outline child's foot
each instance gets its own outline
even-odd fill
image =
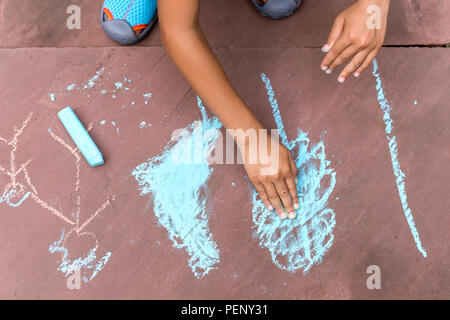
[[[297,10],[300,5],[302,0],[252,0],[253,3],[257,10],[264,16],[274,19],[280,19],[291,15]]]
[[[136,38],[139,34],[141,34],[144,29],[145,28],[133,28],[133,30],[135,34]],[[112,18],[110,19],[110,15],[109,17],[108,15],[104,13],[105,16],[104,17],[105,21],[109,20],[115,20]]]
[[[105,0],[103,4],[101,16],[101,24],[106,34],[112,39],[123,44],[132,44],[141,40],[146,36],[157,20],[156,0]]]

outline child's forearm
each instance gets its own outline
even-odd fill
[[[198,1],[191,1],[165,0],[158,3],[162,37],[164,45],[169,55],[188,81],[191,86],[213,111],[228,129],[241,129],[246,130],[250,128],[259,129],[263,127],[248,108],[231,85],[225,74],[223,69],[210,47],[198,23]]]

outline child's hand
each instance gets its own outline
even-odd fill
[[[297,169],[295,163],[289,150],[281,144],[272,139],[268,138],[267,154],[270,159],[270,165],[261,163],[259,145],[252,146],[247,146],[246,151],[245,170],[258,193],[261,199],[269,210],[275,209],[282,220],[288,217],[293,220],[296,216],[295,209],[299,209],[299,202],[296,184]],[[249,152],[257,155],[256,163],[248,161]],[[273,143],[275,152],[271,152],[271,148]],[[269,175],[267,172],[269,166],[271,170]]]
[[[329,74],[338,66],[353,57],[338,77],[338,81],[342,83],[352,73],[356,78],[369,66],[383,44],[385,36],[390,0],[359,0],[342,12],[335,20],[330,34],[327,43],[322,47],[322,51],[327,53],[321,65],[321,69]],[[379,8],[378,12],[371,10]],[[371,28],[368,27],[372,24]]]

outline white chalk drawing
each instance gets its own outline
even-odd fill
[[[75,201],[75,210],[74,215],[70,217],[59,210],[52,206],[41,198],[30,177],[27,167],[32,160],[30,159],[18,165],[16,157],[17,148],[20,137],[30,122],[33,112],[30,112],[20,126],[14,126],[14,136],[9,140],[0,136],[0,141],[7,145],[10,150],[10,155],[9,168],[0,167],[0,174],[6,175],[10,181],[6,185],[0,198],[0,204],[5,203],[11,207],[18,207],[28,198],[32,199],[39,205],[53,215],[59,218],[66,224],[69,230],[66,234],[65,228],[62,229],[60,238],[49,246],[50,253],[60,253],[61,257],[61,262],[58,270],[64,273],[66,278],[78,269],[82,272],[82,280],[87,283],[94,278],[98,273],[104,267],[111,255],[111,252],[106,252],[101,258],[97,258],[97,254],[99,249],[99,243],[95,234],[91,232],[85,231],[86,227],[100,215],[101,215],[116,197],[110,196],[101,206],[84,221],[80,221],[81,207],[81,198],[79,194],[80,187],[81,155],[79,150],[75,146],[71,146],[58,136],[49,128],[48,132],[50,136],[73,156],[75,163],[75,171],[74,193],[76,194]],[[65,246],[66,241],[72,236],[83,237],[91,237],[95,244],[86,256],[79,257],[71,259],[68,250]],[[92,124],[89,124],[88,131],[92,130]],[[23,180],[19,179],[23,174]]]

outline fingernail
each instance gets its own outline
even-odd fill
[[[296,210],[299,209],[299,204],[298,203],[294,203],[294,207]]]
[[[272,211],[274,209],[272,205],[269,205],[268,208],[269,211]]]
[[[328,44],[325,44],[321,49],[322,52],[325,53],[329,52],[330,48]]]
[[[328,69],[324,72],[326,72],[326,74],[331,74],[333,70],[332,69]]]
[[[325,71],[329,68],[326,66],[321,66],[321,70],[324,71]]]
[[[295,183],[298,184],[298,178],[295,178]]]
[[[345,82],[345,78],[343,77],[339,77],[338,80],[339,83],[344,83]]]
[[[286,212],[282,212],[280,216],[281,219],[284,220],[288,217],[287,216]]]
[[[360,73],[356,72],[354,73],[354,77],[358,78],[360,75]]]
[[[294,219],[296,217],[296,213],[293,211],[289,213],[289,219]]]

